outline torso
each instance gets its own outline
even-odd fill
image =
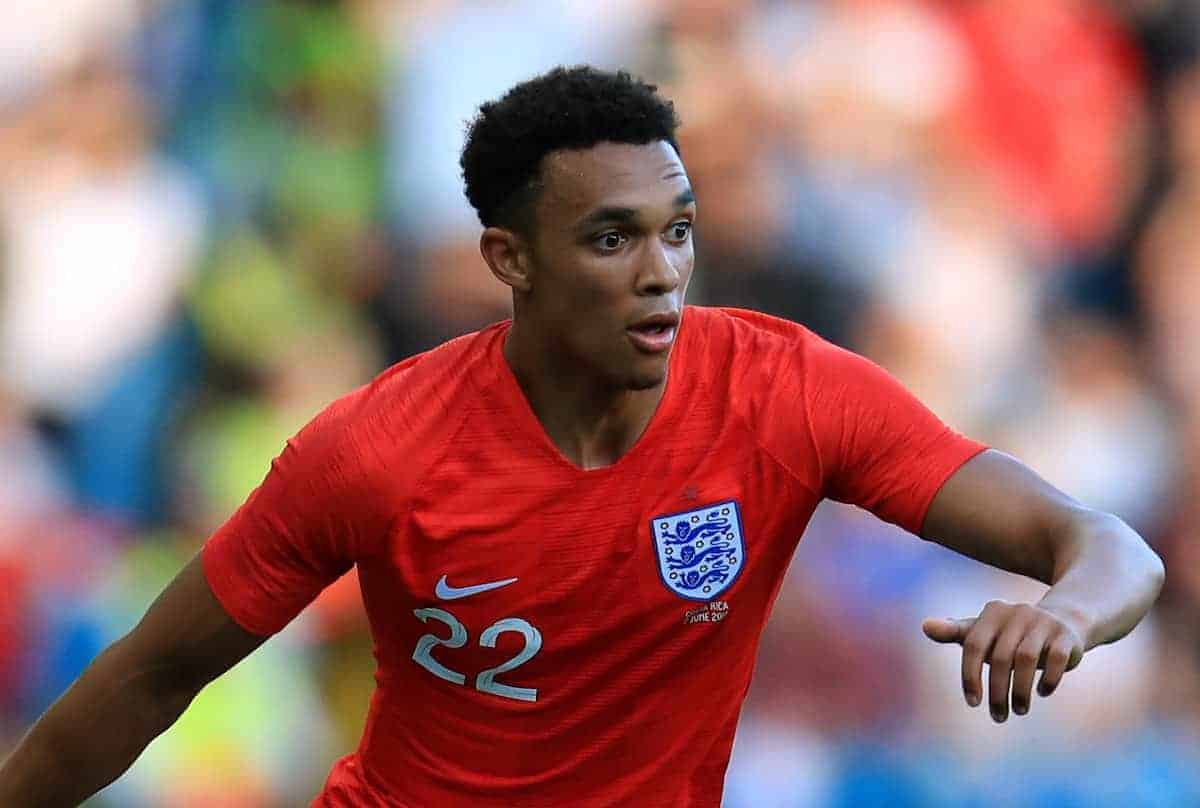
[[[379,686],[357,760],[366,777],[407,805],[454,805],[454,794],[472,794],[462,805],[718,805],[737,714],[749,683],[757,642],[794,547],[819,499],[819,484],[784,467],[760,441],[704,336],[710,313],[688,309],[664,398],[640,441],[613,466],[584,472],[564,460],[546,438],[499,355],[503,326],[478,334],[477,360],[443,400],[456,421],[438,441],[394,462],[418,464],[405,514],[397,518],[385,552],[359,565],[361,584],[376,643]]]

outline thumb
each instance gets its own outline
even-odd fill
[[[965,638],[968,632],[975,622],[976,618],[957,619],[949,618],[929,618],[922,622],[922,630],[929,639],[941,643],[961,643]]]

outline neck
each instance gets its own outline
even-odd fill
[[[503,347],[504,355],[530,406],[551,441],[570,462],[584,469],[604,467],[617,462],[637,441],[648,425],[665,391],[665,383],[643,390],[633,390],[615,386],[598,377],[592,370],[549,348],[550,343],[528,325],[519,325],[515,319]]]

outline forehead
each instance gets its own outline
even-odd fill
[[[639,209],[659,206],[670,207],[678,194],[689,187],[689,182],[683,165],[673,147],[664,141],[657,141],[647,144],[627,144],[604,142],[584,150],[560,150],[547,155],[542,166],[543,191],[541,195],[539,217],[552,217],[559,221],[581,217],[597,207],[610,206]]]

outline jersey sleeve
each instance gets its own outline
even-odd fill
[[[257,489],[221,528],[207,541],[202,551],[202,565],[211,590],[231,617],[247,631],[264,637],[278,632],[330,584],[344,574],[358,560],[374,551],[385,531],[361,453],[368,447],[358,446],[338,403],[319,415],[286,445]]]
[[[988,447],[952,430],[886,371],[867,359],[818,338],[806,340],[803,398],[826,497],[861,507],[917,535],[920,531],[930,504],[945,481],[967,461]]]

